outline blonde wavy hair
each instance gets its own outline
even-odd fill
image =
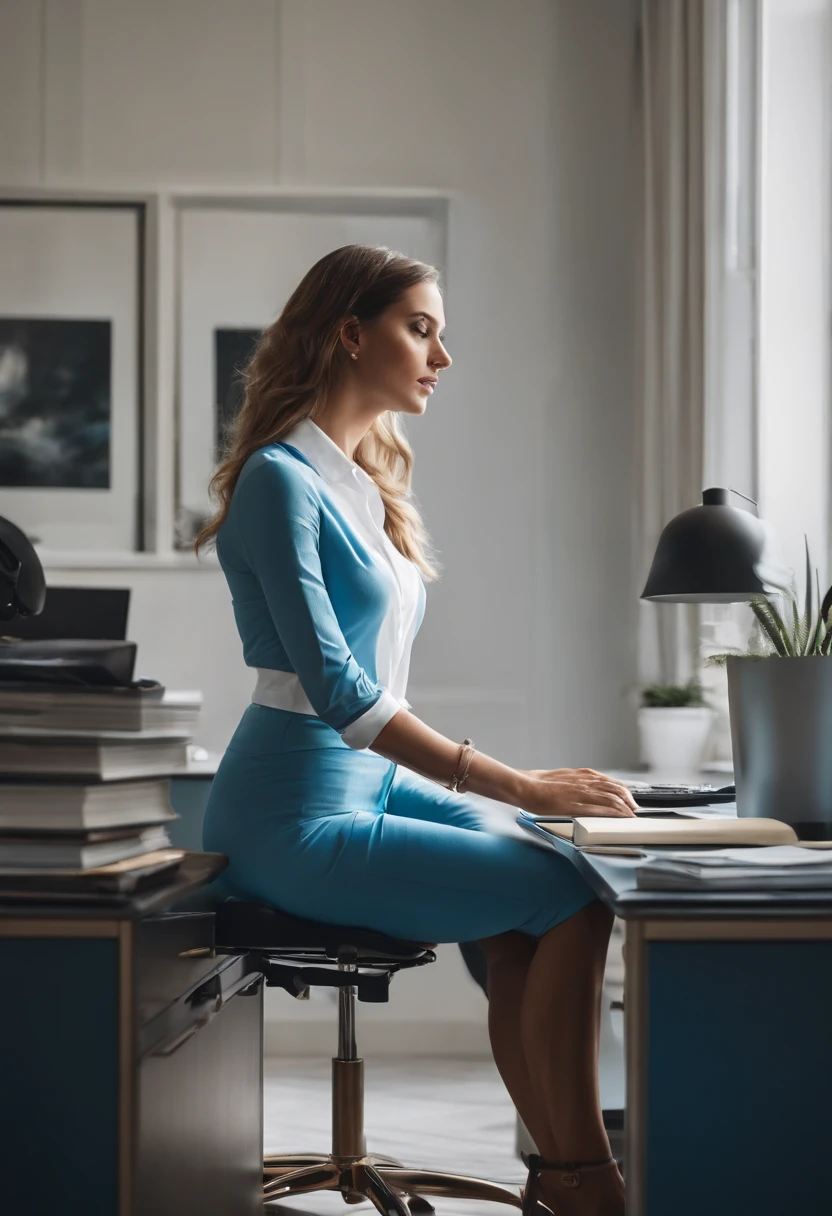
[[[215,514],[197,535],[193,547],[198,556],[202,546],[213,542],[228,513],[232,495],[243,466],[255,450],[278,441],[303,419],[314,418],[341,376],[340,328],[350,314],[367,323],[376,319],[416,283],[431,282],[441,288],[438,269],[383,246],[351,245],[339,248],[322,257],[304,276],[276,320],[267,326],[242,373],[244,392],[241,407],[228,429],[222,459],[208,485]],[[385,532],[401,554],[418,566],[427,580],[436,580],[441,572],[420,513],[410,495],[414,455],[395,410],[379,415],[354,452],[353,459],[376,483],[385,507]]]

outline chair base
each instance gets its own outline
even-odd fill
[[[408,1169],[394,1159],[374,1154],[351,1158],[312,1154],[268,1155],[264,1161],[264,1198],[267,1202],[321,1190],[339,1191],[347,1203],[357,1203],[369,1198],[378,1211],[390,1216],[428,1216],[435,1211],[427,1196],[486,1201],[504,1203],[519,1209],[522,1205],[519,1192],[488,1180],[453,1174],[420,1169]]]

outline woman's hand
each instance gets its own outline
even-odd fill
[[[633,817],[637,805],[626,785],[595,770],[582,768],[550,770],[523,770],[528,779],[528,787],[523,804],[523,809],[533,814],[570,817],[589,816]]]

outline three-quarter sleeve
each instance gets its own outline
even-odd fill
[[[283,648],[316,715],[339,733],[346,744],[358,751],[369,746],[401,706],[391,692],[375,682],[353,656],[344,637],[323,578],[319,548],[321,507],[306,480],[277,462],[268,462],[244,473],[234,492],[230,514],[241,549],[259,583]]]

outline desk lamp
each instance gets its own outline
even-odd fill
[[[734,491],[722,488],[711,488],[703,491],[701,505],[685,511],[674,517],[662,531],[650,571],[641,598],[653,602],[730,603],[749,601],[757,596],[789,589],[791,573],[770,559],[773,538],[770,526],[757,516],[757,503]],[[748,506],[734,506],[728,499],[733,493]]]
[[[763,662],[741,657],[727,658],[729,704],[738,816],[769,817],[791,823],[800,839],[832,839],[832,751],[827,744],[832,720],[832,663],[804,658],[766,658]],[[663,529],[642,598],[656,602],[727,603],[749,601],[758,596],[791,590],[791,572],[770,559],[773,537],[770,527],[757,517],[755,502],[745,499],[749,506],[737,507],[729,503],[729,490],[716,488],[703,491],[703,504],[678,515]]]
[[[46,597],[46,584],[42,565],[31,543],[22,531],[7,519],[0,517],[0,622],[13,620],[16,616],[37,615],[42,612]]]

